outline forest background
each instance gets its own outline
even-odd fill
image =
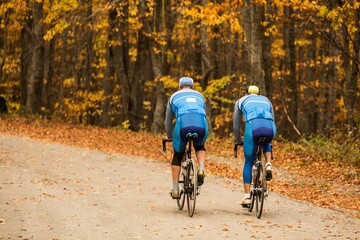
[[[207,101],[207,115],[212,136],[232,137],[232,116],[235,101],[243,95],[245,87],[250,84],[258,85],[262,94],[272,101],[275,108],[278,140],[297,140],[316,151],[322,158],[339,159],[359,166],[360,136],[359,132],[360,100],[359,88],[360,32],[360,2],[353,0],[321,0],[315,1],[301,0],[222,0],[218,1],[202,0],[195,1],[165,0],[116,0],[112,1],[96,0],[3,0],[0,6],[0,93],[5,99],[10,113],[44,117],[79,124],[86,124],[137,131],[148,131],[156,134],[163,133],[167,99],[178,88],[178,79],[183,76],[193,77],[196,83],[195,88],[203,93]]]

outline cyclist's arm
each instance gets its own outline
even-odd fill
[[[166,134],[168,139],[172,139],[172,121],[174,117],[174,114],[171,107],[170,102],[168,102],[167,105],[166,113],[165,124],[165,128]]]
[[[273,118],[274,123],[275,121],[275,114],[274,109],[272,103],[271,105],[271,111]]]
[[[242,112],[240,111],[239,104],[239,99],[235,104],[234,108],[233,121],[233,128],[235,140],[236,143],[241,143],[241,136],[240,132],[241,124],[241,120]]]
[[[275,121],[275,114],[273,106],[271,101],[266,97],[265,97],[268,101],[270,105],[270,109],[273,119],[274,123]]]

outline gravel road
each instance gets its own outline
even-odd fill
[[[23,138],[0,135],[0,239],[360,239],[360,219],[350,217],[332,210],[320,208],[308,203],[296,201],[271,192],[265,203],[262,219],[257,219],[254,212],[250,213],[241,207],[242,185],[236,181],[208,175],[205,179],[205,183],[197,200],[196,211],[193,218],[188,217],[186,211],[179,211],[175,201],[170,198],[171,179],[169,164],[141,157],[109,153]]]

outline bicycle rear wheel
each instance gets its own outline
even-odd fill
[[[186,196],[185,189],[185,178],[186,170],[181,167],[181,170],[179,182],[179,189],[180,199],[177,199],[177,201],[178,209],[181,210],[183,209],[185,201],[185,194]]]
[[[256,172],[255,176],[253,176],[252,190],[251,188],[250,193],[250,197],[251,203],[248,210],[250,212],[252,212],[254,205],[257,193],[257,189],[259,184],[258,183],[259,175],[256,173],[259,171],[254,171]]]
[[[256,214],[257,218],[260,218],[262,214],[263,207],[265,195],[266,183],[266,179],[264,166],[262,162],[260,162],[260,164],[258,167],[258,179],[257,183],[258,183],[257,189],[256,200]]]
[[[187,174],[185,178],[185,185],[187,200],[188,214],[191,218],[194,215],[195,209],[197,190],[197,175],[195,162],[192,158],[189,162],[187,169]]]

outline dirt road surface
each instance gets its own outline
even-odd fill
[[[338,212],[317,207],[308,203],[296,201],[272,192],[266,200],[262,219],[257,219],[254,212],[250,213],[239,205],[242,195],[242,184],[236,181],[208,175],[205,179],[205,183],[197,200],[196,211],[193,218],[188,217],[186,212],[178,210],[175,201],[170,198],[169,193],[171,186],[170,168],[166,163],[140,157],[117,154],[112,154],[82,148],[78,148],[30,139],[0,135],[0,239],[360,239],[360,219],[348,217]]]

